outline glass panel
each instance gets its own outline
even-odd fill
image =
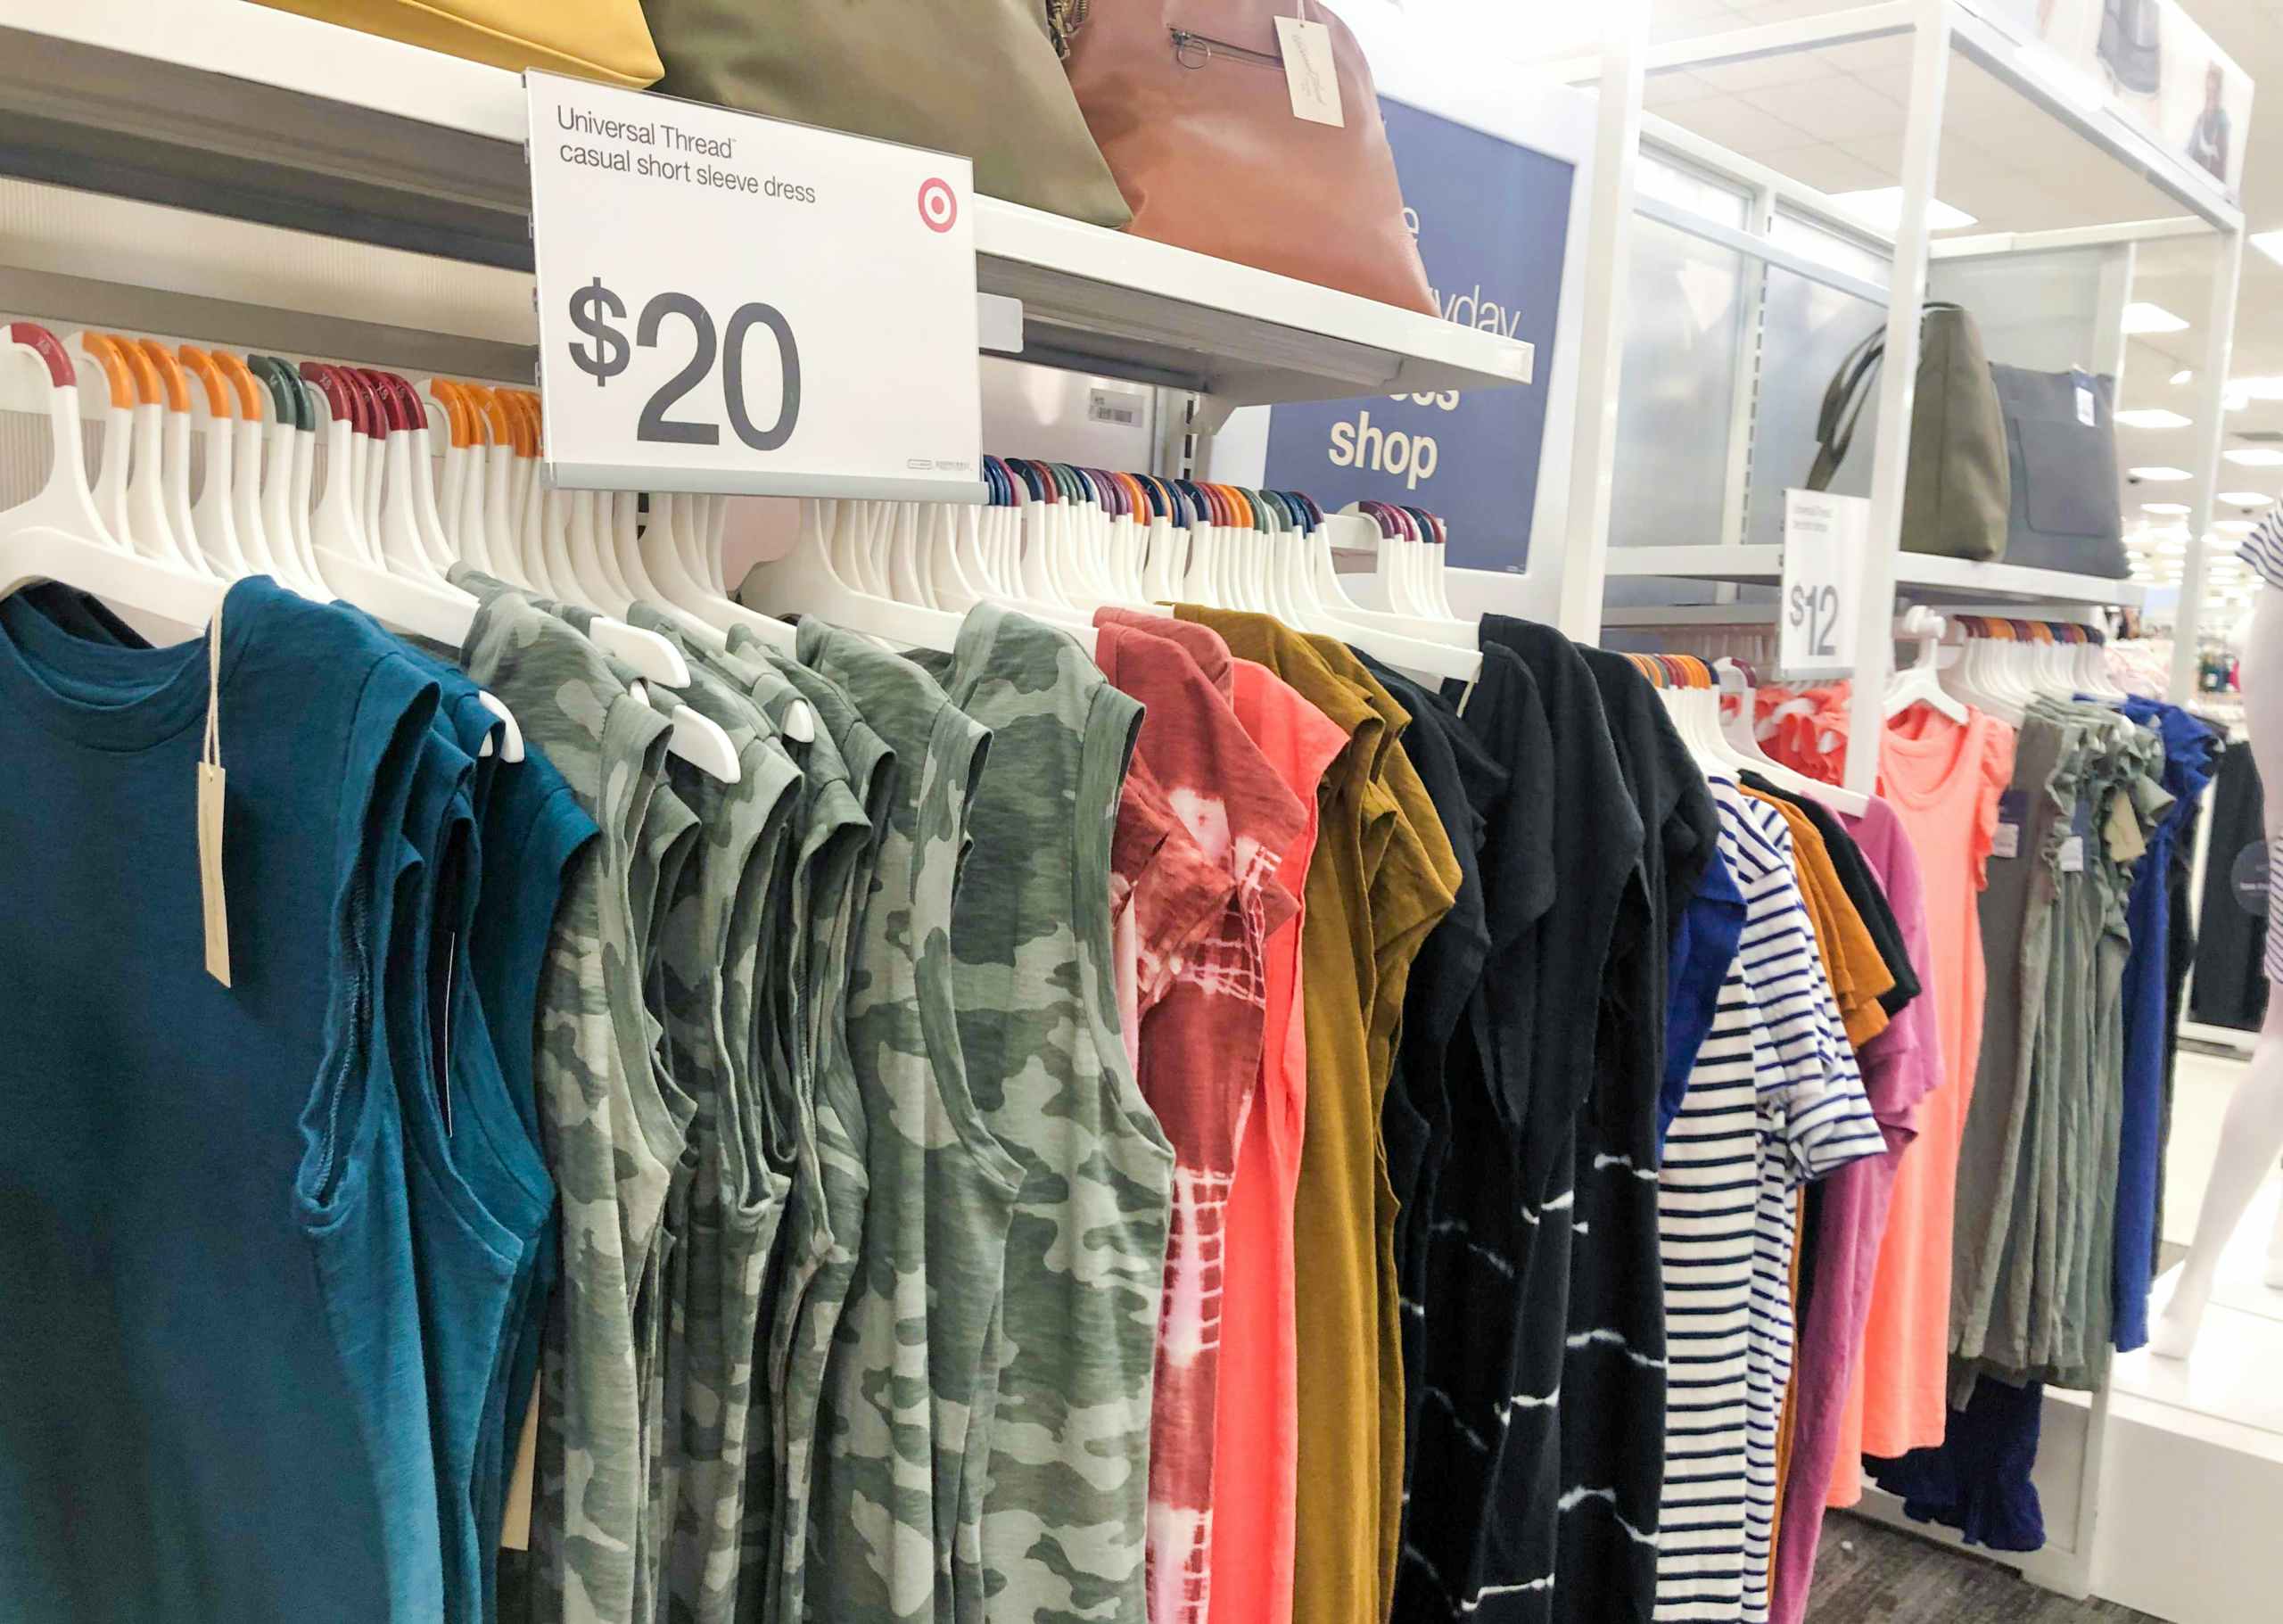
[[[2050,373],[2080,368],[2099,370],[2117,347],[2114,336],[2098,329],[2105,269],[2114,260],[2122,271],[2123,248],[2106,245],[1933,261],[1929,272],[1929,298],[1957,301],[1974,315],[1990,362]]]
[[[1660,154],[1644,145],[1640,155],[1636,181],[1637,195],[1652,198],[1725,226],[1743,229],[1746,223],[1750,193],[1738,183],[1709,176],[1695,169]]]
[[[1743,352],[1743,311],[1748,265],[1742,255],[1645,218],[1636,221],[1620,390],[1611,540],[1612,545],[1715,545],[1727,540],[1722,532],[1735,380]]]
[[[1777,545],[1782,540],[1783,491],[1803,483],[1816,457],[1817,421],[1827,386],[1852,347],[1885,323],[1885,308],[1773,266],[1768,268],[1767,304],[1746,520],[1747,540],[1753,545]],[[1868,402],[1855,427],[1850,449],[1830,488],[1838,493],[1868,496],[1876,419],[1876,372],[1867,383]]]
[[[1803,217],[1779,210],[1776,214],[1768,240],[1779,248],[1882,286],[1890,284],[1892,256],[1848,235]]]

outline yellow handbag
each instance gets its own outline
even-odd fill
[[[638,0],[255,0],[258,4],[507,70],[539,69],[633,88],[651,86],[664,73]]]

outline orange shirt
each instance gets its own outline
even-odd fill
[[[1827,1503],[1845,1506],[1860,1498],[1859,1455],[1891,1457],[1942,1443],[1947,1423],[1948,1346],[1955,1187],[1959,1149],[1979,1054],[1985,972],[1977,911],[1978,894],[1985,886],[1999,797],[2011,779],[2014,730],[1977,709],[1962,724],[1921,706],[1890,722],[1882,739],[1879,793],[1897,812],[1919,858],[1928,929],[1927,980],[1946,1082],[1918,1105],[1918,1136],[1900,1159],[1873,1282],[1870,1308]]]
[[[1236,1175],[1226,1210],[1220,1403],[1215,1412],[1212,1624],[1290,1624],[1292,1615],[1298,1430],[1294,1201],[1301,1162],[1307,1072],[1300,950],[1307,883],[1317,836],[1318,791],[1328,765],[1348,746],[1348,734],[1262,665],[1240,660],[1232,672],[1231,698],[1240,723],[1306,807],[1306,828],[1283,853],[1276,880],[1303,903],[1303,912],[1266,939],[1265,1038],[1258,1092],[1240,1140]]]

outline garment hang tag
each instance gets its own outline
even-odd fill
[[[1329,30],[1323,23],[1279,16],[1275,20],[1293,115],[1300,120],[1344,128],[1344,116]]]
[[[531,1400],[520,1430],[520,1439],[508,1487],[499,1538],[499,1548],[518,1551],[529,1550],[535,1472],[535,1458],[540,1402],[539,1386],[534,1382]]]
[[[2112,798],[2106,832],[2108,853],[2112,861],[2121,864],[2136,862],[2147,851],[2147,843],[2139,818],[2127,796],[2120,793]]]
[[[2064,873],[2081,873],[2085,868],[2085,842],[2081,836],[2072,835],[2061,844],[2057,853],[2058,870]]]
[[[231,986],[231,968],[222,853],[227,774],[220,766],[202,761],[198,767],[197,795],[197,833],[206,970],[225,987]]]
[[[2023,791],[2009,788],[2002,793],[1999,803],[1998,821],[1992,835],[1992,855],[2001,858],[2015,858],[2019,855],[2021,835],[2026,810],[2026,796]]]
[[[456,931],[448,933],[440,969],[441,981],[432,994],[431,1010],[434,1011],[435,1074],[443,1134],[448,1140],[453,1135],[452,1038],[454,1008],[451,990],[456,985],[457,937]]]
[[[2078,420],[2081,425],[2089,427],[2097,426],[2096,398],[2093,390],[2082,382],[2076,383],[2074,390],[2075,408]]]

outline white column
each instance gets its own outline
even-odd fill
[[[1928,217],[1936,181],[1941,122],[1951,48],[1949,0],[1917,0],[1902,161],[1899,178],[1903,202],[1896,234],[1884,352],[1880,375],[1868,545],[1859,568],[1857,600],[1857,668],[1853,680],[1844,785],[1851,790],[1869,794],[1875,787],[1885,689],[1892,673],[1895,583],[1920,337],[1920,311],[1925,296],[1930,235]]]
[[[1611,4],[1600,74],[1589,218],[1567,532],[1560,569],[1557,625],[1569,638],[1589,642],[1598,639],[1606,572],[1636,166],[1639,149],[1649,0],[1618,0]]]
[[[2241,269],[2243,236],[2240,227],[2221,235],[2219,261],[2214,267],[2206,319],[2205,359],[2197,375],[2196,477],[2173,632],[2174,648],[2167,693],[2174,703],[2184,704],[2193,697],[2197,671],[2197,640],[2207,578],[2207,545],[2224,441],[2225,396]]]

